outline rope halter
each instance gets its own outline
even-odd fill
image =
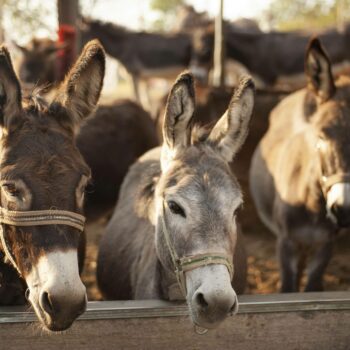
[[[316,149],[319,162],[319,169],[321,177],[320,182],[321,189],[323,194],[324,198],[327,198],[327,194],[331,187],[336,184],[339,183],[350,183],[350,173],[342,172],[329,175],[329,176],[325,175],[324,170],[322,166],[322,162],[320,150],[320,145],[319,141],[316,145]]]
[[[80,231],[84,231],[85,218],[84,216],[73,212],[62,210],[48,210],[26,211],[11,211],[4,208],[0,207],[0,240],[6,257],[17,270],[21,274],[13,256],[6,242],[4,225],[23,226],[32,226],[55,225],[65,225],[70,226]]]
[[[179,258],[173,245],[170,236],[169,232],[167,228],[165,216],[165,207],[163,201],[163,209],[162,222],[164,238],[171,257],[177,282],[180,288],[181,292],[185,299],[187,294],[186,285],[185,273],[200,267],[209,265],[218,264],[225,265],[229,272],[231,280],[232,280],[234,272],[234,268],[231,256],[217,252],[211,252],[200,254],[193,255]]]

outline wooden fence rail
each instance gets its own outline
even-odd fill
[[[49,334],[41,329],[34,314],[18,307],[0,307],[0,350],[25,349],[144,349],[166,350],[175,349],[221,349],[248,350],[253,349],[286,350],[315,349],[319,350],[350,349],[350,292],[328,292],[322,293],[278,294],[274,295],[247,295],[239,297],[240,307],[238,315],[228,318],[218,329],[209,331],[204,335],[198,335],[194,330],[189,319],[186,305],[155,300],[141,301],[125,301],[89,302],[87,312],[79,318],[68,332],[57,334]]]

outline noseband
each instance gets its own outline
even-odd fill
[[[320,151],[319,152],[320,147],[318,142],[316,145],[317,154],[319,161],[319,168],[321,176],[320,184],[322,192],[324,196],[324,198],[328,198],[327,197],[328,192],[332,186],[338,183],[350,183],[350,173],[338,173],[327,176],[324,174],[324,170],[322,166],[322,161]]]
[[[163,201],[163,213],[162,218],[163,232],[166,244],[170,254],[174,269],[178,285],[179,285],[181,292],[186,300],[186,284],[185,273],[189,271],[193,270],[199,267],[204,266],[215,264],[220,264],[226,266],[229,272],[231,280],[232,280],[234,272],[234,268],[232,260],[232,257],[225,254],[215,252],[211,252],[200,254],[193,255],[179,258],[173,245],[170,236],[169,232],[167,228],[165,216],[165,207]]]
[[[79,231],[83,231],[85,222],[85,217],[77,213],[61,210],[49,210],[27,211],[11,211],[4,208],[0,207],[0,240],[7,258],[17,270],[21,274],[13,256],[7,244],[5,236],[5,225],[10,225],[22,227],[27,226],[59,225],[66,225],[78,229]]]
[[[339,183],[350,183],[350,173],[337,173],[339,174],[334,174],[328,177],[324,175],[322,175],[321,180],[321,184],[322,190],[324,194],[325,198],[326,198],[328,192],[333,185]]]

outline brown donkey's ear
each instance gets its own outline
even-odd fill
[[[208,141],[216,147],[223,158],[228,162],[232,161],[232,160],[243,144],[247,136],[248,132],[249,124],[254,105],[255,87],[253,81],[250,77],[242,77],[234,93],[230,103],[228,109],[215,125],[208,138]]]
[[[320,97],[322,103],[332,97],[336,90],[332,73],[331,68],[331,64],[329,59],[327,55],[318,38],[313,38],[309,43],[306,53],[305,64],[305,72],[307,77],[308,83],[308,88],[312,90],[316,95]]]
[[[105,70],[105,53],[103,48],[98,40],[93,40],[86,44],[79,58],[69,72],[61,86],[57,95],[53,102],[59,102],[65,107],[72,118],[71,122],[73,127],[79,125],[80,121],[90,115],[90,114],[95,108],[99,99],[101,90],[103,85],[103,81]]]
[[[190,144],[191,134],[191,122],[194,112],[195,104],[194,83],[192,75],[187,72],[185,72],[179,75],[169,94],[164,117],[163,132],[163,136],[164,142],[162,152],[162,169],[164,170],[171,159],[173,159],[177,151],[184,148]]]
[[[13,68],[10,55],[6,47],[1,45],[0,50],[0,122],[2,126],[8,129],[11,123],[15,117],[19,115],[22,109],[21,98],[21,90],[19,82]]]

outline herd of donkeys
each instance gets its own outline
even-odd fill
[[[158,147],[159,139],[154,122],[139,104],[124,99],[108,106],[97,106],[105,72],[105,53],[100,41],[92,40],[87,44],[63,81],[47,94],[45,89],[36,88],[25,94],[12,64],[10,55],[5,45],[0,48],[0,106],[1,110],[0,189],[0,305],[15,305],[30,302],[41,323],[51,331],[65,330],[85,311],[87,299],[85,287],[80,278],[85,252],[84,222],[116,206],[100,242],[97,264],[97,283],[105,299],[149,299],[186,300],[193,324],[205,328],[215,328],[229,315],[235,314],[238,309],[237,294],[244,293],[247,273],[246,253],[237,214],[243,203],[242,189],[234,173],[236,157],[247,137],[255,101],[254,80],[247,75],[241,78],[223,115],[218,115],[208,124],[200,123],[196,111],[194,78],[190,72],[181,73],[171,88],[160,121],[162,145]],[[251,194],[260,218],[277,237],[277,254],[280,260],[281,292],[297,292],[300,288],[300,278],[305,271],[307,275],[305,291],[321,291],[324,272],[332,255],[332,247],[339,230],[350,226],[350,77],[344,76],[334,79],[330,60],[319,39],[315,37],[307,45],[305,59],[306,87],[285,97],[271,112],[268,129],[258,145],[251,160],[250,172],[239,176],[249,177]]]

